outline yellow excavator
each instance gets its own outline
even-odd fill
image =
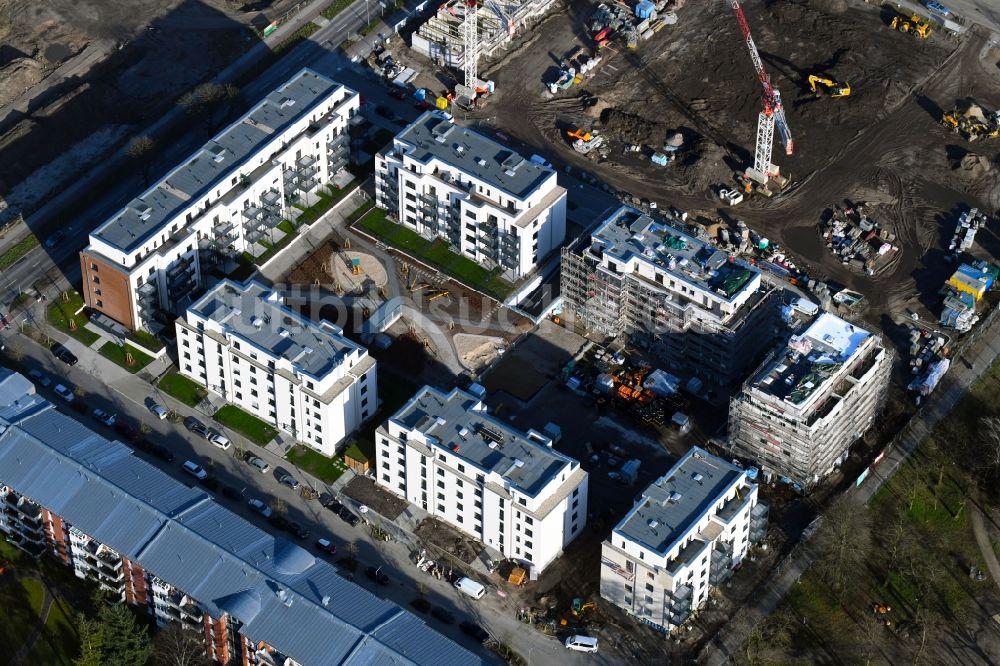
[[[908,18],[899,14],[893,18],[890,24],[891,29],[911,34],[921,39],[927,39],[931,33],[931,25],[929,21],[923,19],[918,15],[915,14]]]
[[[830,79],[816,75],[810,74],[808,77],[808,83],[811,92],[818,95],[822,92],[817,86],[823,86],[828,90],[831,97],[837,98],[850,96],[852,92],[850,84],[846,82],[840,83]]]

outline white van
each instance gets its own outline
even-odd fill
[[[463,577],[454,582],[454,587],[465,594],[475,599],[481,599],[486,593],[485,587],[481,584],[467,577]]]
[[[578,635],[568,637],[565,641],[565,645],[567,649],[584,652],[589,652],[596,653],[598,650],[598,639],[586,636]]]

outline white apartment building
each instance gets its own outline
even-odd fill
[[[506,278],[517,279],[533,271],[544,258],[559,247],[565,238],[567,192],[557,182],[556,174],[551,168],[531,162],[511,149],[471,130],[454,124],[438,112],[428,111],[399,133],[390,145],[376,156],[376,205],[388,211],[395,221],[429,239],[443,239],[456,252],[490,269],[499,267]]]
[[[613,338],[628,338],[633,344],[648,350],[673,372],[696,377],[722,394],[738,384],[769,347],[775,335],[776,313],[775,290],[763,280],[757,269],[685,231],[683,222],[677,219],[657,219],[625,205],[611,214],[592,235],[562,250],[560,281],[565,304],[564,318],[573,325]]]
[[[402,408],[376,431],[376,480],[381,486],[477,539],[505,557],[523,562],[539,571],[548,566],[581,531],[587,520],[588,476],[578,462],[554,450],[552,439],[536,431],[520,432],[488,414],[482,399],[457,388],[446,394],[426,385]]]
[[[774,351],[743,386],[742,392],[733,398],[730,406],[729,445],[734,453],[759,463],[764,470],[770,470],[808,488],[833,471],[847,456],[851,445],[870,427],[885,401],[891,372],[892,352],[883,346],[880,337],[835,315],[823,312],[806,324],[803,330]]]
[[[758,503],[757,486],[748,480],[744,470],[697,447],[693,448],[662,477],[648,487],[602,545],[600,588],[602,597],[643,622],[664,633],[681,626],[706,602],[711,588],[726,580],[747,555],[750,546],[766,536],[768,510],[766,505]]]
[[[344,337],[341,329],[325,320],[315,324],[283,304],[280,295],[257,282],[237,283],[225,279],[187,309],[186,318],[176,320],[177,350],[181,373],[223,398],[271,424],[324,455],[333,456],[339,444],[373,414],[377,407],[376,363],[367,350]]]
[[[359,94],[311,70],[304,68],[90,234],[90,244],[80,254],[85,303],[132,329],[159,327],[158,312],[179,313],[196,287],[204,287],[208,269],[244,252],[258,256],[286,233],[277,227],[283,219],[293,220],[299,214],[292,204],[312,204],[317,187],[330,182],[346,165],[349,155],[348,120],[359,111]]]

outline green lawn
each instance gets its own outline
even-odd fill
[[[279,44],[273,48],[273,54],[278,55],[292,48],[301,42],[307,39],[319,29],[319,26],[312,22],[305,24]]]
[[[413,231],[389,220],[382,209],[374,209],[356,222],[357,226],[393,246],[405,251],[448,274],[468,286],[486,293],[500,300],[505,299],[514,288],[511,284],[499,277],[498,271],[489,271],[476,263],[451,251],[443,240],[429,241]]]
[[[157,352],[163,349],[165,345],[159,338],[145,330],[139,330],[128,333],[127,338],[151,351]]]
[[[34,234],[29,234],[28,236],[1,254],[0,255],[0,270],[6,270],[16,263],[34,248],[39,246],[39,242],[37,238]]]
[[[340,458],[329,458],[312,449],[302,445],[296,445],[287,454],[286,459],[297,467],[328,484],[335,482],[344,472],[347,468]]]
[[[218,410],[214,416],[216,421],[240,433],[258,445],[264,446],[278,434],[276,428],[234,405],[226,405]]]
[[[369,462],[370,458],[360,447],[356,441],[344,451],[344,456],[349,457],[360,462]]]
[[[94,343],[100,336],[84,328],[89,321],[80,311],[84,304],[82,296],[74,290],[66,291],[66,297],[55,300],[48,308],[47,317],[50,324],[61,331],[79,340],[88,346]],[[75,322],[76,330],[70,330],[70,321]]]
[[[109,341],[102,346],[99,351],[101,355],[134,374],[146,366],[154,360],[152,357],[127,344],[120,346],[113,342]],[[130,354],[133,362],[130,366],[127,362],[127,358],[126,354]]]
[[[37,561],[25,555],[6,542],[0,542],[0,558],[16,562],[16,567],[0,577],[0,597],[4,606],[3,620],[0,624],[0,637],[8,654],[11,655],[24,645],[25,641],[37,625],[45,595],[45,583],[33,577],[25,576],[17,578],[17,571],[37,571],[49,584],[50,591],[71,589],[74,594],[87,589],[88,585],[72,576],[72,570],[45,557]],[[53,599],[44,628],[29,653],[25,663],[69,666],[77,653],[78,645],[73,624],[67,615],[67,610],[71,610],[68,601],[58,596]],[[58,586],[52,586],[52,582],[58,582]]]
[[[196,406],[207,394],[206,390],[190,379],[173,371],[164,376],[158,384],[160,389],[185,404],[192,407]]]
[[[43,633],[36,642],[29,653],[28,662],[38,664],[64,664],[69,665],[78,654],[79,644],[74,623],[67,614],[71,609],[66,601],[56,598],[51,606]]]

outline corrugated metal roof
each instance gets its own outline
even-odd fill
[[[274,537],[215,503],[204,491],[189,487],[135,456],[122,443],[108,441],[35,396],[25,400],[23,383],[9,380],[9,370],[0,372],[0,481],[57,514],[72,525],[133,560],[146,570],[196,599],[215,618],[227,612],[242,623],[241,632],[253,640],[263,640],[304,666],[315,664],[483,664],[481,659],[428,627],[422,620],[388,601],[379,598],[340,576],[335,568],[288,541]]]

